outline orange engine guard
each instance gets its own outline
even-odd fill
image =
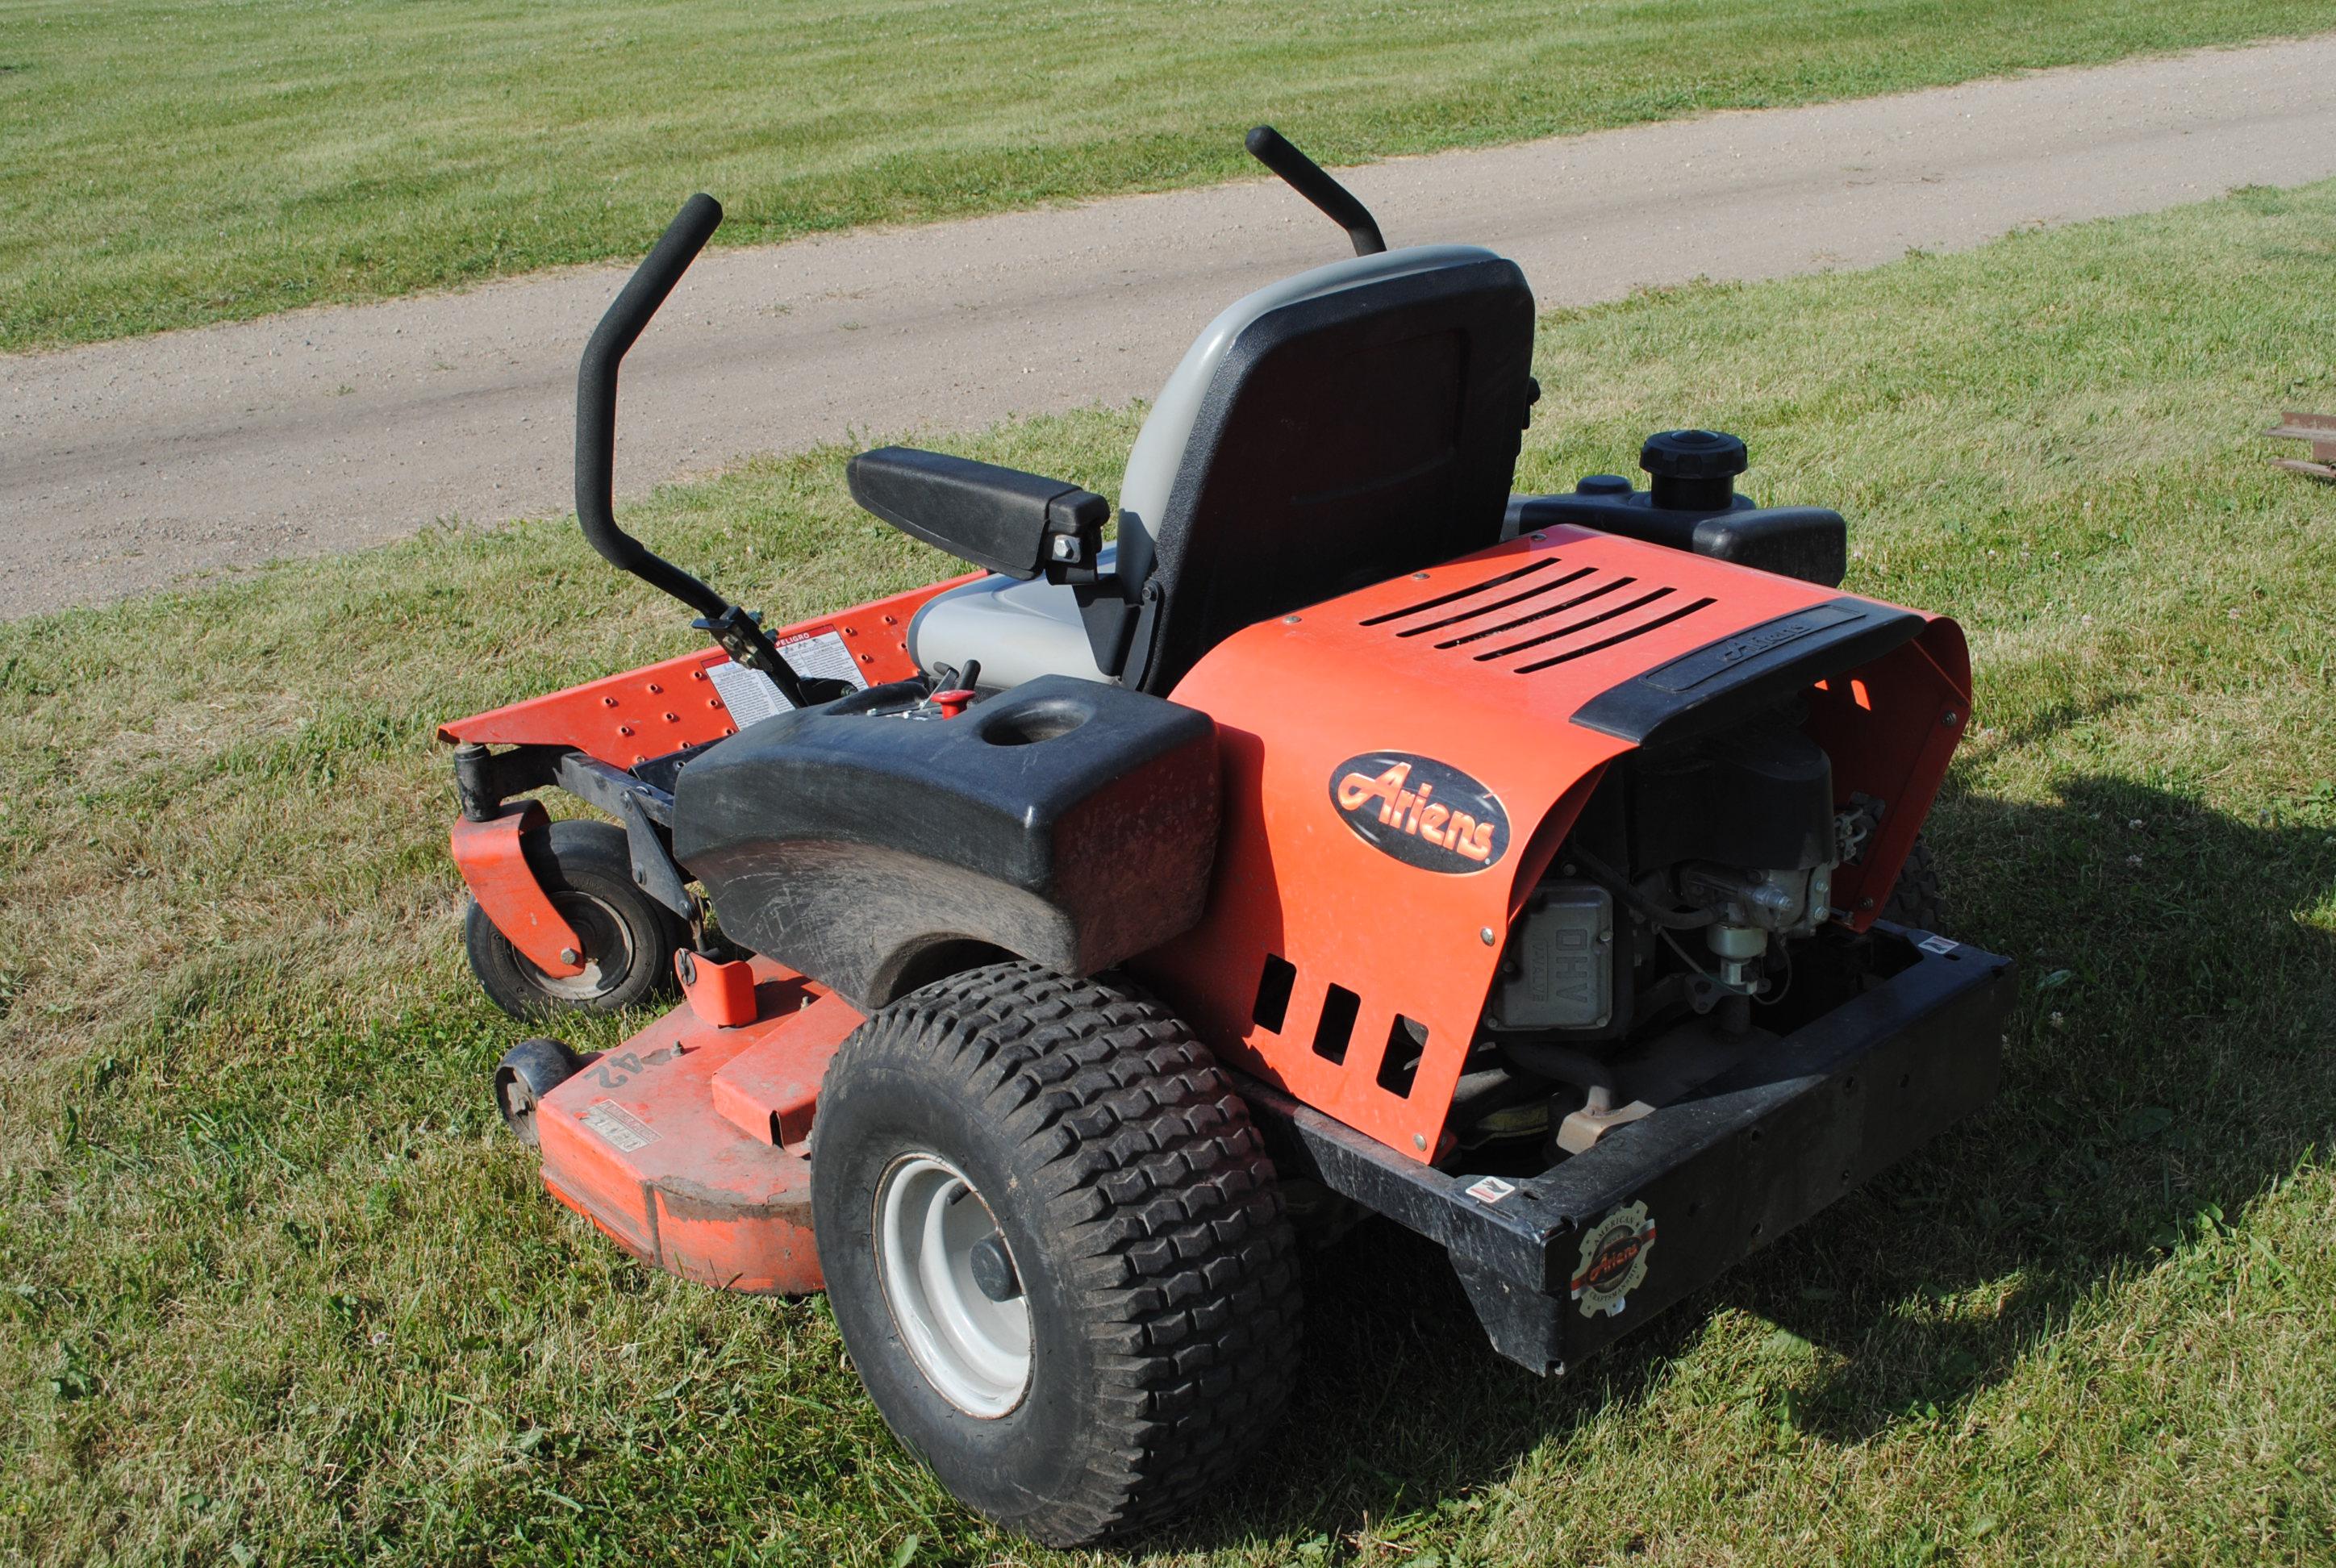
[[[822,988],[763,958],[751,959],[756,1008],[751,1020],[731,1027],[709,1022],[686,1000],[614,1050],[599,1055],[541,1099],[537,1116],[545,1186],[635,1257],[694,1281],[753,1293],[803,1295],[823,1285],[813,1241],[807,1146],[819,1085],[830,1058],[861,1017]]]
[[[1440,1157],[1445,1123],[1510,927],[1608,765],[1636,744],[1573,721],[1601,693],[1698,650],[1751,657],[1767,647],[1752,628],[1854,595],[1617,536],[1560,526],[1246,628],[1209,652],[1172,695],[1217,720],[1225,798],[1215,877],[1202,923],[1134,964],[1217,1050],[1253,1075],[1416,1162]],[[1861,865],[1842,867],[1832,896],[1860,930],[1873,920],[1933,798],[1969,709],[1969,667],[1961,631],[1950,619],[1927,616],[1916,638],[1812,691],[1807,730],[1835,758],[1836,799],[1866,791],[1890,804]]]

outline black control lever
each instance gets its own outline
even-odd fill
[[[605,560],[700,612],[695,626],[709,632],[735,662],[768,675],[790,704],[800,708],[807,701],[801,681],[759,624],[759,617],[732,603],[697,578],[657,555],[618,526],[613,514],[613,472],[618,369],[624,357],[723,219],[721,206],[713,197],[699,192],[689,199],[604,315],[587,345],[578,373],[575,472],[577,513],[585,538]]]
[[[1358,256],[1377,254],[1388,248],[1376,220],[1360,200],[1270,125],[1260,125],[1250,130],[1245,139],[1246,151],[1347,231]]]

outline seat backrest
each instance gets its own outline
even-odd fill
[[[1249,625],[1498,541],[1530,400],[1533,299],[1516,265],[1480,248],[1437,246],[1363,256],[1303,273],[1246,297],[1212,321],[1171,377],[1133,449],[1122,488],[1118,565],[1124,581],[1144,583],[1153,624],[1124,682],[1163,695],[1217,642]]]

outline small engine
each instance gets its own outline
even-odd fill
[[[1632,755],[1600,787],[1512,930],[1484,1027],[1513,1064],[1536,1075],[1580,1082],[1582,1064],[1637,1036],[1691,1014],[1714,1014],[1724,1031],[1742,1033],[1755,1002],[1778,996],[1790,973],[1787,942],[1814,934],[1830,915],[1833,871],[1872,829],[1864,806],[1836,817],[1830,758],[1786,713],[1772,713],[1718,735],[1671,749]]]

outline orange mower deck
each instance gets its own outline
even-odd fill
[[[750,959],[755,1009],[751,1020],[729,1027],[709,1021],[687,1000],[615,1049],[588,1059],[580,1071],[544,1097],[538,1114],[544,1183],[550,1192],[637,1258],[696,1281],[752,1293],[796,1295],[817,1291],[823,1285],[813,1242],[807,1143],[819,1083],[830,1058],[861,1017],[820,987],[766,959]]]

